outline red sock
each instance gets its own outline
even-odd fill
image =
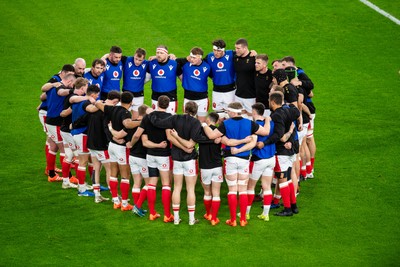
[[[291,208],[290,201],[290,188],[289,190],[288,182],[284,182],[279,185],[280,187],[280,192],[282,197],[283,203],[285,208]]]
[[[296,204],[296,193],[294,189],[294,186],[291,180],[290,182],[289,180],[290,199],[290,203],[292,204]]]
[[[47,160],[47,156],[49,151],[49,147],[46,141],[45,146],[45,155]]]
[[[64,153],[60,153],[59,155],[60,165],[62,166],[65,156],[65,154]],[[54,167],[56,167],[55,165]]]
[[[114,177],[110,177],[109,185],[110,187],[110,191],[113,198],[117,198],[118,196],[118,179]]]
[[[211,212],[212,216],[212,220],[216,220],[218,215],[218,213],[220,206],[220,197],[213,197],[212,201]]]
[[[138,208],[142,208],[141,207],[143,203],[147,198],[147,193],[148,191],[147,186],[144,186],[140,192],[139,198],[137,202],[135,204]]]
[[[133,202],[136,206],[136,204],[140,196],[140,188],[132,188],[132,194]]]
[[[86,168],[82,166],[79,166],[77,172],[77,177],[79,181],[79,185],[83,185],[85,183],[86,173]]]
[[[211,214],[212,202],[212,196],[207,196],[205,195],[203,199],[204,207],[205,205],[206,213],[207,215]]]
[[[92,177],[93,169],[93,164],[88,164],[89,177]]]
[[[272,199],[272,191],[268,191],[270,192],[264,192],[263,205],[271,205]]]
[[[248,190],[247,193],[247,206],[252,206],[253,200],[254,202],[255,193],[254,191]]]
[[[156,186],[154,185],[148,184],[148,190],[147,194],[149,210],[150,214],[155,215],[156,213],[155,209],[156,195]]]
[[[246,191],[244,192],[240,192],[239,195],[239,204],[241,217],[240,220],[242,221],[246,221],[246,212],[248,204],[248,200],[247,193]]]
[[[122,178],[121,181],[120,186],[121,196],[122,200],[127,200],[129,195],[130,184],[129,183],[129,179]]]
[[[232,221],[236,220],[237,202],[237,192],[229,192],[227,197],[228,199],[228,204],[230,211],[230,215],[231,221]]]
[[[307,174],[311,174],[312,170],[312,167],[311,162],[308,162],[306,165],[306,172]]]
[[[168,186],[163,186],[162,189],[162,202],[164,209],[164,215],[168,217],[168,219],[171,215],[171,188],[168,184]]]
[[[278,204],[279,204],[281,197],[281,195],[274,195],[273,202],[273,204],[277,205]]]
[[[314,162],[315,158],[313,157],[311,157],[310,161],[311,159],[311,164],[313,170],[314,168]]]
[[[70,163],[68,163],[68,162],[64,160],[62,164],[62,177],[65,178],[69,177],[70,171]]]
[[[49,149],[47,156],[46,161],[47,159],[47,169],[48,171],[56,169],[53,167],[55,166],[56,156],[56,152],[54,152],[50,150]]]
[[[300,175],[304,177],[306,177],[307,173],[307,171],[306,166],[302,166],[300,171]]]

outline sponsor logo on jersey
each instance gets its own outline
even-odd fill
[[[113,77],[116,78],[120,75],[119,74],[118,71],[114,71],[113,73]]]
[[[139,76],[140,72],[137,70],[135,70],[134,69],[133,74],[135,77]]]
[[[220,70],[221,69],[224,67],[224,63],[222,62],[218,62],[217,66]]]
[[[160,76],[163,76],[164,75],[164,71],[165,70],[162,69],[158,70],[157,74]]]
[[[196,68],[193,72],[193,73],[196,77],[200,75],[200,71],[197,69]]]

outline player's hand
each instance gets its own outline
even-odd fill
[[[285,148],[289,150],[290,149],[292,148],[292,143],[290,142],[286,142],[284,145]]]
[[[155,57],[157,56],[150,56],[148,60],[151,61],[157,58]]]
[[[257,52],[254,50],[250,50],[250,56],[253,57],[257,56]]]
[[[169,58],[172,60],[176,60],[177,58],[175,54],[169,54]]]
[[[235,147],[231,147],[231,154],[234,155],[238,154],[238,151],[239,149]]]
[[[214,141],[215,144],[220,144],[222,140],[222,137],[217,137],[219,138],[215,138]]]
[[[92,97],[89,97],[89,102],[90,100],[91,104],[94,104],[96,101],[97,100]]]
[[[303,129],[303,124],[299,124],[298,129],[298,131],[302,131]]]
[[[262,142],[258,142],[257,141],[256,146],[258,149],[262,149],[264,147],[264,143]]]
[[[132,145],[131,141],[130,141],[126,143],[126,147],[130,149],[131,147],[132,149]]]
[[[192,153],[194,148],[193,147],[191,148],[186,148],[182,149],[185,150],[183,151],[189,154]]]
[[[175,129],[171,129],[170,132],[171,135],[176,138],[177,136],[178,138],[178,134]]]
[[[63,84],[60,82],[56,82],[52,84],[54,85],[53,86],[57,88],[61,86]]]
[[[167,142],[165,141],[161,141],[163,142],[159,143],[160,148],[166,148],[167,146]]]
[[[301,86],[302,84],[302,83],[297,77],[293,79],[292,79],[290,83],[295,86]]]

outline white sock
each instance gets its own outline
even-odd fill
[[[122,200],[122,206],[126,207],[128,204],[128,200]]]
[[[263,215],[268,215],[269,214],[270,206],[271,205],[264,205],[263,208]]]
[[[113,203],[119,204],[120,202],[120,201],[118,197],[113,197],[112,199]]]
[[[250,214],[251,206],[247,206],[246,213],[246,214]]]
[[[63,178],[63,184],[70,184],[69,178]]]

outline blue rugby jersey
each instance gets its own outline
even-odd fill
[[[127,57],[125,63],[124,61],[123,70],[123,91],[129,91],[136,94],[141,92],[142,94],[140,95],[143,95],[144,85],[146,77],[148,62],[147,60],[144,60],[141,65],[137,66],[134,63],[134,57]]]
[[[101,92],[103,93],[107,93],[113,90],[121,91],[120,90],[120,81],[122,77],[122,61],[121,61],[117,64],[112,64],[107,58],[106,63],[106,70],[104,73],[103,87],[101,88]]]
[[[214,87],[214,91],[218,91],[219,87],[224,86],[231,85],[235,83],[235,73],[233,61],[233,50],[226,50],[224,56],[220,58],[215,58],[213,51],[207,55],[206,60],[209,65],[210,65],[211,69],[211,74],[213,81]]]

